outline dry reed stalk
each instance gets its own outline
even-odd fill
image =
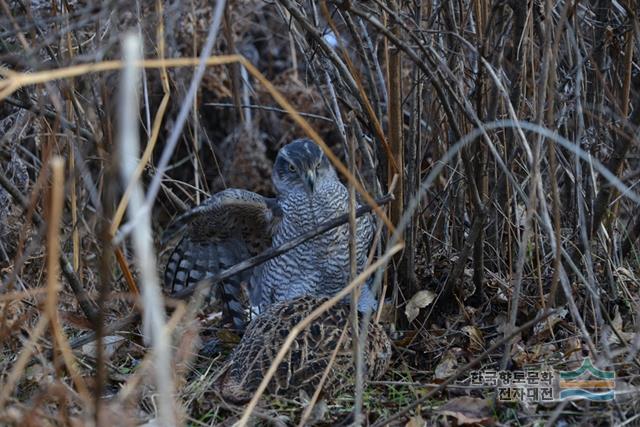
[[[321,2],[323,15],[331,27],[337,39],[345,64],[350,75],[353,79],[356,89],[366,113],[367,117],[370,121],[376,136],[380,141],[384,148],[388,158],[392,170],[389,176],[399,172],[400,167],[393,155],[393,150],[388,140],[388,138],[384,133],[382,125],[378,119],[364,87],[358,71],[351,59],[349,53],[345,47],[337,27],[334,22],[326,6],[326,2]]]
[[[120,267],[130,292],[132,295],[136,296],[140,294],[140,292],[133,276],[130,270],[126,259],[121,249],[117,247],[114,250],[119,267]]]
[[[145,379],[145,375],[152,371],[154,359],[152,354],[147,354],[142,360],[138,368],[133,374],[128,377],[126,383],[123,385],[118,393],[117,398],[118,402],[123,404],[134,395],[137,389],[144,380]],[[180,321],[186,313],[186,307],[183,303],[178,305],[165,325],[166,335],[171,337],[171,335]]]
[[[47,288],[36,288],[34,289],[30,289],[22,291],[17,291],[7,292],[0,294],[0,302],[5,302],[26,299],[30,299],[36,296],[47,292]]]
[[[142,285],[143,327],[146,341],[151,343],[153,354],[153,369],[158,395],[158,424],[168,427],[176,425],[176,408],[174,400],[174,388],[172,375],[170,338],[165,328],[164,304],[156,271],[156,263],[153,244],[150,215],[140,216],[139,213],[144,203],[144,193],[141,185],[138,181],[131,191],[129,207],[129,217],[137,223],[132,233],[134,251]],[[122,176],[125,182],[130,182],[136,167],[139,153],[138,125],[137,120],[139,73],[135,65],[142,49],[139,37],[131,34],[126,36],[123,42],[123,55],[126,66],[123,71],[120,93],[120,113],[119,146]]]
[[[115,235],[124,215],[132,188],[135,182],[139,180],[153,153],[160,133],[161,125],[165,115],[171,97],[171,93],[166,66],[160,66],[160,79],[163,91],[163,95],[153,121],[151,133],[143,153],[130,182],[128,183],[125,191],[116,209],[111,227],[111,234]],[[156,8],[160,17],[156,37],[158,45],[157,50],[161,61],[165,60],[164,24],[163,17],[164,10],[161,0],[156,0]]]
[[[202,63],[206,65],[224,65],[239,61],[248,70],[250,74],[264,86],[278,104],[291,115],[293,120],[301,127],[310,138],[319,145],[337,170],[353,185],[367,204],[373,208],[375,213],[381,217],[389,229],[394,230],[394,226],[372,197],[349,171],[347,167],[335,156],[321,137],[295,109],[272,83],[254,66],[241,55],[224,55],[206,58]],[[59,79],[75,77],[91,73],[119,70],[123,68],[123,62],[118,60],[112,60],[63,68],[59,69],[33,73],[20,73],[0,68],[0,75],[5,75],[4,88],[0,93],[0,101],[22,87]],[[140,60],[134,64],[136,68],[166,68],[194,66],[200,64],[200,58],[172,58],[168,59]],[[150,203],[155,199],[159,186],[159,181],[154,180],[156,190],[149,192],[146,202],[139,214],[141,216],[150,210]],[[131,223],[114,239],[116,243],[122,239],[122,235],[131,232]]]
[[[48,289],[45,307],[55,340],[54,351],[54,362],[57,349],[61,353],[65,365],[85,404],[91,401],[89,392],[83,378],[77,371],[75,360],[58,316],[58,295],[61,289],[61,285],[59,281],[60,271],[59,261],[60,253],[60,228],[62,224],[62,217],[64,202],[64,158],[54,156],[51,160],[52,181],[51,202],[51,208],[49,212],[47,236],[47,279]]]
[[[64,160],[59,157],[53,157],[50,162],[53,178],[51,199],[52,205],[49,213],[47,235],[47,295],[44,312],[31,332],[29,340],[24,347],[1,389],[0,400],[0,408],[3,408],[17,382],[22,375],[35,349],[36,343],[45,331],[47,326],[51,326],[54,339],[54,359],[55,357],[55,346],[60,351],[65,365],[81,397],[87,405],[90,400],[88,390],[82,377],[78,374],[74,358],[58,317],[58,294],[61,287],[59,282],[60,266],[59,262],[60,256],[60,246],[59,231],[61,223],[64,198]]]
[[[324,3],[279,0],[271,11],[250,1],[244,11],[236,8],[227,23],[228,42],[257,47],[257,66],[268,77],[285,70],[272,82],[281,89],[296,79],[296,86],[312,79],[328,110],[350,109],[357,135],[366,168],[374,171],[366,182],[380,194],[386,193],[375,181],[389,177],[376,168],[396,159],[384,146],[390,130],[384,127],[394,94],[386,90],[396,77],[408,95],[399,108],[405,131],[406,210],[398,226],[408,240],[403,255],[415,253],[416,286],[399,274],[395,297],[434,287],[446,276],[465,287],[455,324],[492,320],[508,300],[512,306],[510,321],[527,321],[536,310],[552,307],[570,311],[561,328],[569,333],[567,341],[556,338],[557,320],[549,318],[537,326],[548,328],[549,338],[540,341],[566,352],[588,347],[600,361],[610,364],[620,375],[619,382],[632,384],[640,340],[630,343],[629,333],[637,332],[636,300],[637,239],[640,228],[636,187],[638,161],[632,154],[640,108],[634,62],[638,37],[638,14],[633,0],[579,2],[575,1],[431,2],[399,2],[389,1]],[[78,200],[70,189],[72,222],[91,224],[93,214],[102,210],[97,194],[108,181],[101,177],[95,186],[95,148],[101,130],[110,144],[111,117],[100,108],[106,97],[86,75],[78,83],[44,81],[45,88],[27,88],[2,105],[25,110],[42,126],[39,132],[22,131],[55,143],[75,134],[69,152],[82,175],[76,174]],[[65,8],[54,11],[2,0],[2,42],[13,49],[1,57],[16,70],[39,70],[75,61],[97,61],[117,36],[123,8]],[[45,226],[35,220],[39,232],[29,239],[28,221],[21,234],[13,269],[3,284],[12,293],[0,295],[3,304],[0,337],[4,337],[15,309],[44,301],[39,290],[29,291],[35,247],[44,239]],[[562,401],[548,412],[535,414],[544,423],[602,419],[626,425],[638,420],[623,391],[612,406],[587,407],[579,415]],[[211,8],[191,9],[186,19],[199,19],[196,32],[185,31],[175,18],[188,11],[175,6],[159,23],[167,25],[166,42],[181,55],[189,55],[189,43],[205,34]],[[89,318],[93,311],[76,275],[79,263],[87,290],[93,286],[90,264],[81,262],[93,236],[81,230],[83,251],[78,262],[77,230],[65,229],[71,263],[61,256],[62,264]],[[149,162],[154,138],[162,146],[161,121],[169,118],[168,98],[150,98],[145,85],[144,129],[151,129],[139,171]],[[428,333],[431,323],[438,323],[436,303],[413,326],[411,344],[401,343],[402,362],[409,362],[414,351],[432,350],[434,345],[451,345]],[[214,87],[201,87],[197,98],[205,105],[239,108],[238,67],[232,91],[213,73]],[[23,354],[38,354],[38,324],[7,363],[2,381],[14,380],[19,391],[26,374]],[[26,216],[36,213],[49,166],[48,155],[34,150],[29,175],[37,174],[38,160],[44,161]],[[272,106],[252,105],[245,85],[241,109],[255,111],[253,125],[271,119],[270,111],[288,112]],[[441,394],[421,365],[413,381],[383,381],[399,390],[420,384]],[[148,352],[141,367],[130,379],[127,406],[133,403],[152,357]],[[150,5],[138,5],[138,32],[152,35],[155,20]],[[11,391],[0,419],[27,408],[18,391]],[[198,398],[183,400],[197,421],[205,380],[192,382],[181,395],[201,386]],[[220,123],[202,122],[200,128],[217,135],[238,124],[231,119]],[[394,50],[402,52],[403,60],[393,76],[382,72]],[[63,422],[68,409],[52,415],[36,404],[29,414]],[[118,231],[129,194],[120,200],[119,214],[111,226],[123,236],[128,235],[126,225]],[[522,257],[523,231],[522,214],[526,209],[529,221],[529,250]],[[8,93],[16,87],[10,70],[0,76],[0,92]],[[276,423],[281,406],[252,413]],[[214,403],[208,419],[220,420],[231,408]],[[468,298],[470,265],[474,270],[473,283],[485,299]],[[196,187],[211,170],[203,159],[196,172]],[[130,290],[134,285],[125,258],[118,257]],[[189,169],[176,162],[172,175],[191,177]],[[234,104],[220,103],[218,90],[234,95]],[[577,153],[556,140],[559,135],[581,150]],[[390,422],[411,416],[406,405]],[[181,201],[167,188],[166,198],[182,208]],[[509,294],[509,283],[519,283],[519,297]],[[28,156],[29,140],[20,143],[21,157]],[[495,336],[504,331],[472,323]],[[468,140],[469,145],[460,153],[455,141]],[[105,329],[130,328],[118,320]],[[324,93],[326,75],[331,75],[330,94]],[[568,350],[567,342],[580,338],[585,341]],[[151,89],[170,87],[156,78]],[[350,174],[360,178],[352,163],[345,161]],[[419,418],[421,399],[410,406]],[[98,121],[79,112],[98,112]],[[322,123],[322,137],[334,134]],[[522,355],[519,340],[513,363]],[[525,206],[531,196],[537,197],[535,206]],[[424,405],[438,406],[436,395]],[[264,43],[262,34],[278,36]],[[15,282],[26,291],[12,292]],[[376,273],[375,287],[380,287],[380,271]],[[372,412],[388,411],[373,404]],[[253,76],[242,64],[242,75]],[[150,107],[158,108],[153,122]],[[376,240],[383,230],[380,218]],[[58,386],[51,391],[64,398]],[[514,410],[514,417],[530,416]],[[302,117],[324,117],[300,112]],[[366,151],[372,140],[376,150]],[[81,200],[86,189],[91,198]],[[212,139],[213,150],[221,147]]]

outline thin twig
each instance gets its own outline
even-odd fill
[[[88,320],[95,322],[97,318],[97,314],[94,303],[90,299],[86,291],[77,276],[72,266],[63,253],[59,254],[59,261],[63,274],[69,283],[76,297],[80,306]],[[5,175],[0,172],[0,184],[21,206],[25,212],[29,212],[30,208],[29,202]],[[40,227],[44,224],[44,220],[37,212],[33,211],[32,219],[35,224]]]
[[[64,199],[64,162],[63,158],[56,156],[51,159],[52,182],[51,201],[51,208],[49,212],[47,236],[47,248],[48,252],[47,263],[47,286],[48,290],[45,308],[53,332],[54,344],[53,359],[55,364],[57,354],[56,349],[60,352],[65,365],[74,383],[85,403],[90,403],[89,392],[82,376],[78,373],[75,361],[58,316],[58,296],[61,287],[59,281],[59,265],[60,241],[59,237],[62,218]]]
[[[287,114],[287,111],[284,109],[271,106],[264,105],[246,104],[240,104],[239,107],[246,109],[251,109],[267,111],[280,113]],[[323,116],[316,114],[301,112],[299,112],[300,116],[308,118],[320,120],[332,123],[335,121],[328,117]],[[203,106],[209,106],[219,108],[236,108],[236,104],[226,103],[218,103],[212,102],[210,103],[204,103]]]
[[[155,175],[149,185],[145,202],[140,213],[146,216],[150,212],[156,197],[160,189],[160,185],[166,171],[187,119],[190,112],[201,81],[204,75],[206,63],[206,59],[211,56],[222,20],[223,14],[226,4],[226,0],[218,0],[215,7],[212,20],[209,28],[207,38],[201,52],[200,60],[192,78],[189,89],[181,105],[181,107],[170,134],[165,142],[163,151],[157,166],[157,170]]]

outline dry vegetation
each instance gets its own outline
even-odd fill
[[[225,187],[241,187],[272,196],[271,164],[278,149],[293,138],[316,131],[374,198],[384,195],[396,175],[395,199],[384,210],[398,231],[403,231],[404,248],[379,277],[388,304],[384,316],[394,340],[393,365],[383,381],[367,384],[362,394],[366,424],[637,425],[640,421],[640,291],[638,237],[640,233],[638,140],[640,117],[640,41],[637,0],[619,0],[301,1],[166,1],[0,0],[0,425],[134,425],[171,420],[184,425],[232,424],[245,409],[223,403],[210,387],[237,335],[220,329],[216,308],[168,298],[154,303],[154,271],[144,271],[158,254],[157,278],[164,267],[159,237],[173,216]],[[470,370],[574,369],[588,355],[596,366],[616,373],[616,398],[607,402],[583,400],[501,402],[494,386],[470,384]],[[308,400],[264,396],[250,422],[285,425],[298,423]],[[122,177],[119,144],[128,125],[138,126],[143,155],[140,179]],[[144,46],[139,91],[118,91],[129,82],[122,72],[124,34],[136,33]],[[324,425],[352,422],[353,392],[317,405],[311,418]],[[130,200],[139,212],[149,200],[152,214],[127,220],[123,195],[130,182],[140,183]],[[398,236],[385,226],[377,256],[382,256]],[[208,353],[199,344],[213,337],[223,343]],[[143,225],[150,221],[156,245],[150,250]],[[198,75],[198,57],[211,58]],[[244,66],[234,59],[233,53],[247,58]],[[136,314],[145,311],[145,330]]]

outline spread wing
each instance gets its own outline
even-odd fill
[[[226,269],[260,252],[270,246],[273,228],[279,217],[275,199],[270,199],[249,191],[237,189],[227,189],[214,195],[206,201],[176,218],[162,236],[163,245],[179,236],[180,240],[169,257],[165,268],[164,277],[165,290],[170,294],[190,286],[208,277],[214,276]],[[213,290],[223,302],[237,326],[242,307],[239,301],[241,292],[240,283],[248,278],[249,273],[245,272],[238,277],[231,277]]]

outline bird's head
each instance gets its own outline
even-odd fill
[[[328,159],[320,148],[314,142],[309,139],[297,139],[281,148],[278,154],[273,168],[272,177],[273,182],[276,189],[279,194],[285,194],[292,191],[303,191],[309,195],[312,195],[316,189],[320,187],[322,183],[325,179],[335,179],[335,172]]]

